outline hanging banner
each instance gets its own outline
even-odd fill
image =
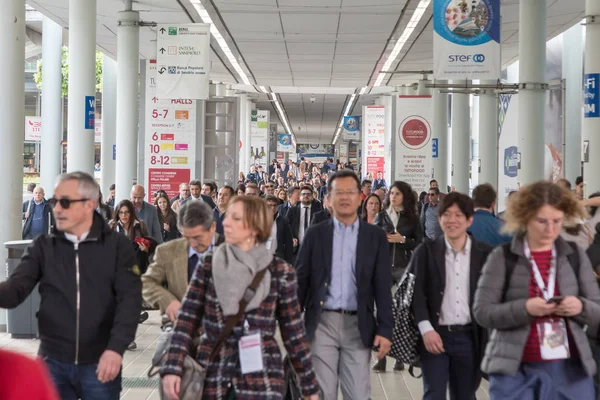
[[[153,194],[160,189],[165,190],[170,197],[176,196],[179,192],[179,185],[183,182],[188,182],[195,176],[196,132],[196,101],[191,99],[158,99],[156,89],[157,63],[153,60],[149,60],[146,64],[146,100],[145,149],[145,171],[144,175],[146,191],[148,196],[147,201],[153,203]]]
[[[341,143],[339,147],[339,158],[340,162],[346,164],[348,161],[348,144],[346,143]]]
[[[347,140],[360,141],[360,116],[344,116],[342,139]]]
[[[28,142],[41,142],[42,128],[42,117],[38,116],[25,116],[25,135],[24,139]]]
[[[431,96],[406,97],[398,96],[397,100],[396,117],[397,125],[395,143],[395,151],[396,155],[394,180],[404,181],[410,184],[414,190],[418,192],[429,190],[429,183],[432,178],[432,128],[433,106]]]
[[[280,152],[291,152],[292,150],[292,136],[289,134],[280,134],[278,135],[279,137],[277,147],[277,151]]]
[[[168,24],[164,25],[158,24],[157,29],[157,57],[158,71],[156,90],[157,98],[164,99],[183,98],[200,100],[209,98],[210,46],[210,24]]]
[[[100,144],[101,143],[102,131],[102,120],[97,118],[96,117],[95,124],[95,142],[96,144]]]
[[[250,151],[250,166],[253,165],[257,166],[261,165],[266,172],[269,148],[268,143],[268,136],[270,112],[265,110],[252,110],[251,117]]]
[[[600,118],[600,74],[596,73],[591,74],[585,74],[584,81],[584,118]]]
[[[499,79],[501,74],[500,31],[500,0],[434,0],[433,10],[434,14],[434,78],[439,79]]]
[[[328,144],[297,144],[296,150],[300,157],[325,157],[334,158],[334,145]]]
[[[374,178],[379,171],[385,173],[385,106],[363,106],[363,127],[364,131],[363,152],[365,159],[363,163],[363,174],[367,176],[370,172]]]
[[[518,147],[518,95],[505,95],[501,94],[499,97],[499,116],[498,120],[499,124],[498,163],[498,209],[500,213],[506,209],[506,199],[509,193],[519,189],[519,183],[518,174],[521,162],[521,154]]]

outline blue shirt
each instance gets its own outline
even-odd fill
[[[474,216],[472,225],[468,228],[468,232],[478,241],[486,243],[494,247],[498,246],[506,242],[510,242],[512,239],[511,235],[501,233],[504,223],[490,212],[486,210],[476,210]]]
[[[346,226],[333,216],[333,240],[332,259],[331,280],[329,284],[329,289],[325,304],[325,309],[356,311],[357,307],[356,257],[359,227],[359,221],[358,217],[352,225]]]
[[[37,236],[46,233],[44,228],[45,228],[44,214],[45,202],[43,201],[38,204],[34,201],[31,208],[32,220],[31,224],[30,235]]]

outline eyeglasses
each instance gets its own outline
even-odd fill
[[[60,204],[61,208],[65,209],[69,209],[72,203],[83,202],[90,200],[89,198],[75,199],[62,198],[60,199],[52,198],[48,200],[48,202],[51,208],[54,208],[58,202]]]
[[[130,211],[126,211],[128,210],[124,211],[119,211],[118,214],[121,215],[130,215]]]
[[[314,194],[307,192],[303,192],[305,193],[301,193],[301,196],[308,197],[308,196],[312,196]]]

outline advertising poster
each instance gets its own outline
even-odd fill
[[[360,116],[344,116],[342,136],[344,140],[360,141]]]
[[[339,156],[340,162],[346,164],[348,161],[348,144],[346,143],[341,143],[339,147]]]
[[[262,165],[264,170],[266,170],[268,162],[269,142],[268,143],[269,133],[269,122],[270,112],[266,110],[252,110],[251,117],[250,151],[250,166],[253,165],[257,166]]]
[[[498,121],[499,125],[498,168],[498,211],[501,212],[505,210],[506,206],[506,199],[509,193],[519,189],[518,173],[520,168],[521,156],[518,146],[518,95],[505,95],[501,94],[499,97],[499,116]]]
[[[97,118],[96,117],[95,124],[95,142],[96,144],[100,144],[101,143],[102,131],[102,120]]]
[[[364,132],[363,149],[363,154],[365,158],[363,165],[363,175],[367,176],[370,172],[375,179],[378,172],[383,172],[385,176],[385,107],[374,105],[363,107],[363,128]]]
[[[277,151],[280,152],[291,152],[292,150],[292,136],[289,134],[279,134],[278,137],[279,135],[277,146]]]
[[[25,141],[32,142],[40,142],[42,133],[42,117],[38,116],[25,116]]]
[[[156,95],[156,86],[157,64],[153,59],[146,63],[146,90],[145,175],[145,186],[148,197],[147,202],[153,202],[153,193],[160,189],[165,190],[170,198],[178,194],[180,183],[190,181],[195,175],[196,121],[196,101],[191,99],[158,99]]]
[[[428,190],[432,174],[432,128],[433,106],[431,96],[408,97],[398,96],[397,101],[396,117],[397,125],[396,129],[395,152],[396,156],[394,180],[404,181],[410,184],[415,191],[419,192]]]
[[[186,98],[198,100],[209,98],[210,47],[210,24],[197,24],[157,25],[157,97],[161,99]]]
[[[298,157],[310,157],[333,158],[334,156],[334,145],[328,144],[297,144],[296,150],[297,148]]]
[[[585,74],[584,79],[584,118],[600,118],[600,74],[596,73],[592,74]]]
[[[436,79],[499,79],[501,72],[500,36],[500,0],[434,0],[433,4],[434,34],[434,75]]]

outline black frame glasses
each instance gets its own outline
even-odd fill
[[[90,199],[88,198],[76,199],[60,198],[62,199],[51,198],[47,201],[51,207],[51,208],[55,208],[56,204],[59,203],[62,209],[69,209],[72,203],[83,202],[89,201]]]

